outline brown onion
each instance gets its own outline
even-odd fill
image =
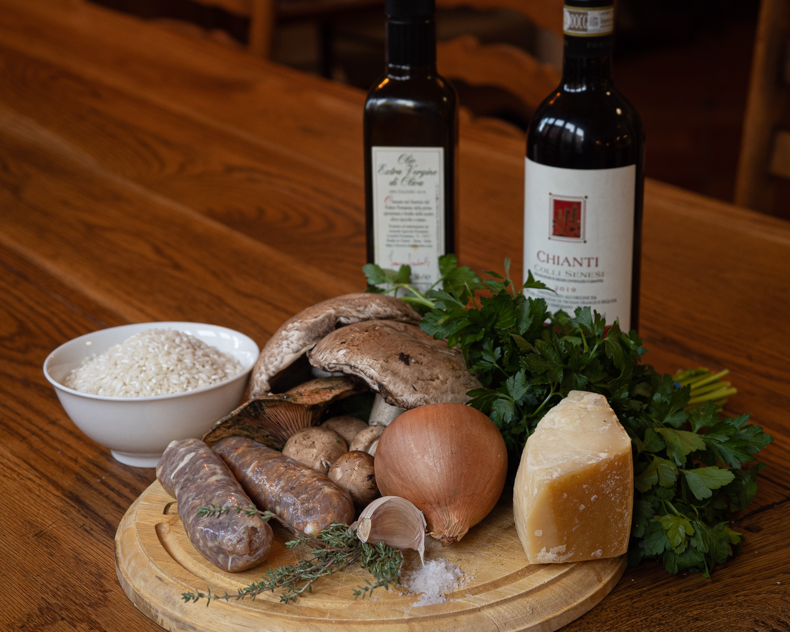
[[[400,415],[389,425],[380,438],[374,462],[376,480],[382,495],[405,497],[424,512],[430,535],[446,546],[461,539],[471,527],[481,521],[494,507],[503,489],[507,471],[507,455],[505,443],[499,431],[490,419],[478,410],[461,404],[439,403],[415,408]]]

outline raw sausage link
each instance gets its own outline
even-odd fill
[[[247,438],[234,436],[221,440],[213,446],[214,451],[222,457],[244,489],[260,507],[275,513],[285,527],[295,533],[316,534],[335,522],[349,524],[354,520],[354,506],[349,494],[325,476],[286,457],[279,452]]]
[[[234,510],[220,517],[200,517],[197,513],[199,508],[210,504],[248,508],[252,503],[223,461],[203,442],[196,438],[171,442],[161,458],[156,471],[158,479],[167,493],[177,499],[178,512],[190,541],[198,552],[218,567],[233,572],[246,570],[265,560],[270,551],[273,535],[271,527],[258,516],[249,517]]]

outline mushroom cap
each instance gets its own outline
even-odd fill
[[[283,455],[326,476],[329,469],[334,462],[348,451],[348,445],[340,435],[329,428],[321,427],[312,427],[301,430],[289,438],[282,451]]]
[[[465,393],[481,386],[477,378],[468,371],[462,353],[457,348],[449,349],[445,340],[435,340],[415,325],[387,320],[375,320],[348,325],[325,336],[308,354],[310,363],[325,371],[340,372],[360,378],[373,390],[381,394],[388,404],[405,409],[410,409],[427,404],[444,402],[465,403],[469,398]]]
[[[342,488],[348,491],[357,507],[363,508],[380,495],[375,479],[374,458],[368,453],[356,451],[349,451],[334,461],[327,474],[328,478]]]
[[[360,432],[369,428],[368,424],[359,418],[347,415],[343,415],[330,418],[323,421],[321,425],[330,429],[336,432],[343,437],[346,442],[350,445],[356,435]]]
[[[421,318],[414,309],[402,300],[386,295],[371,293],[353,293],[328,299],[303,310],[286,321],[266,343],[251,374],[249,385],[250,398],[258,397],[277,390],[287,378],[285,371],[325,336],[339,327],[367,320],[386,319],[417,324]]]
[[[218,422],[204,435],[203,440],[206,444],[211,445],[228,436],[241,436],[257,441],[275,449],[281,449],[292,435],[303,429],[317,424],[326,407],[333,401],[338,400],[364,390],[364,386],[344,376],[314,379],[285,393],[255,398],[246,402]]]
[[[384,432],[386,426],[369,426],[359,432],[349,444],[349,451],[358,451],[368,453],[372,446]]]

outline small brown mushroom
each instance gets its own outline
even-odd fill
[[[363,430],[356,435],[349,448],[350,451],[359,451],[369,453],[374,443],[376,443],[385,430],[385,426],[370,426]]]
[[[336,484],[349,492],[357,508],[363,508],[380,495],[375,481],[374,464],[374,458],[365,452],[355,451],[350,451],[337,459],[330,468],[327,475]]]
[[[350,324],[373,319],[387,319],[418,324],[420,315],[405,302],[391,296],[371,293],[356,293],[334,297],[302,310],[284,323],[266,343],[250,376],[249,389],[251,398],[259,397],[272,392],[280,392],[309,378],[309,364],[302,359],[305,353],[324,337],[336,329]]]
[[[331,429],[320,427],[311,427],[300,431],[289,438],[282,451],[284,455],[322,474],[326,475],[330,467],[336,460],[348,451],[348,445],[342,437]]]
[[[468,399],[467,392],[482,385],[467,368],[461,351],[457,348],[449,349],[445,340],[435,340],[415,325],[388,320],[377,320],[352,324],[328,334],[307,353],[311,364],[325,371],[339,371],[361,379],[374,391],[381,394],[386,403],[406,410],[427,404],[444,402],[465,403]]]
[[[322,427],[327,427],[341,435],[350,446],[355,436],[361,431],[366,429],[370,426],[361,419],[352,416],[344,415],[328,419],[321,424]]]

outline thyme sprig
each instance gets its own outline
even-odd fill
[[[197,511],[197,515],[203,517],[219,517],[227,514],[234,510],[236,514],[243,514],[248,517],[253,517],[258,515],[262,518],[264,522],[268,522],[272,518],[278,517],[272,512],[259,510],[255,505],[251,503],[246,507],[242,507],[237,504],[233,504],[224,506],[219,503],[215,504],[211,504],[199,507]]]
[[[399,582],[404,558],[400,551],[381,543],[373,545],[361,542],[351,528],[344,524],[335,523],[315,536],[299,534],[285,544],[290,549],[302,546],[310,547],[310,556],[299,560],[296,564],[270,569],[261,579],[239,589],[237,595],[212,594],[210,590],[182,593],[182,599],[187,603],[206,599],[208,605],[212,600],[253,599],[263,593],[281,589],[280,601],[287,604],[293,602],[306,592],[312,592],[312,586],[319,579],[333,574],[357,563],[374,576],[375,582],[366,581],[365,585],[357,588],[353,593],[355,599],[369,595],[377,588],[387,588]]]

